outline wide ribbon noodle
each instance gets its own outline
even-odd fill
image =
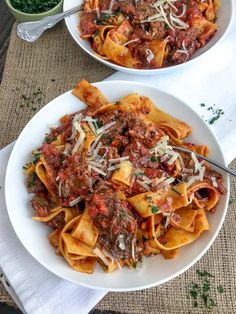
[[[121,1],[115,0],[107,1],[103,0],[89,1],[85,0],[78,27],[81,33],[81,38],[89,41],[96,55],[103,59],[108,60],[119,65],[130,68],[147,69],[156,69],[186,62],[193,55],[195,51],[202,47],[213,37],[216,32],[218,27],[216,23],[217,15],[220,5],[220,0],[184,0],[180,1],[176,0],[151,1],[139,0]]]
[[[207,215],[214,213],[221,196],[225,192],[222,175],[212,169],[206,162],[196,157],[195,153],[208,155],[207,145],[197,145],[186,140],[192,131],[187,123],[176,118],[158,108],[147,96],[134,93],[123,97],[115,102],[110,103],[100,90],[83,79],[73,90],[72,94],[86,104],[85,109],[62,117],[59,126],[51,128],[40,148],[33,152],[33,160],[24,167],[29,193],[34,193],[31,205],[34,209],[33,220],[46,224],[53,230],[49,235],[49,242],[55,248],[58,258],[62,258],[76,271],[92,274],[97,263],[108,273],[126,266],[132,268],[142,261],[143,257],[160,254],[166,259],[177,258],[180,248],[198,239],[202,233],[210,229]],[[174,151],[172,144],[191,149],[191,154]],[[123,34],[127,34],[123,29]]]

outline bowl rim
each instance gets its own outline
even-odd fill
[[[53,13],[55,9],[57,9],[63,4],[64,0],[60,0],[58,4],[49,10],[45,11],[46,12],[36,13],[27,13],[20,11],[13,7],[12,2],[11,4],[11,0],[6,0],[6,3],[8,6],[14,13],[26,16],[27,17],[33,17],[31,16],[39,17],[49,13]]]
[[[17,148],[17,143],[22,137],[25,129],[32,120],[43,111],[45,111],[47,106],[48,105],[62,96],[72,92],[69,90],[64,93],[58,96],[51,100],[30,119],[21,132],[13,148],[10,156],[8,162],[6,171],[5,182],[5,197],[7,210],[10,221],[13,228],[19,240],[29,254],[40,264],[45,268],[55,275],[63,279],[74,283],[78,285],[93,289],[99,290],[108,291],[106,288],[99,286],[95,286],[91,284],[84,283],[80,283],[76,280],[63,275],[64,274],[58,274],[56,270],[49,267],[47,265],[44,261],[38,260],[35,256],[28,248],[22,240],[21,242],[21,236],[16,232],[14,224],[11,219],[12,215],[12,212],[8,210],[9,206],[9,195],[7,187],[9,184],[9,180],[10,166],[12,162],[13,157]],[[109,291],[118,292],[132,291],[136,291],[158,286],[173,279],[177,277],[186,271],[198,262],[202,258],[212,245],[218,236],[224,222],[228,209],[229,194],[230,188],[230,183],[229,176],[230,175],[226,174],[225,186],[227,187],[227,191],[223,213],[223,214],[219,222],[214,235],[201,252],[190,262],[186,266],[182,268],[178,271],[173,274],[166,277],[162,279],[157,282],[153,282],[142,286],[137,286],[130,288],[109,288]],[[111,81],[107,80],[107,81],[94,82],[93,85],[97,86],[102,83],[107,84],[127,84],[145,87],[150,88],[156,91],[157,93],[160,92],[167,95],[172,97],[177,101],[181,103],[189,109],[195,115],[202,119],[199,113],[197,112],[189,105],[179,97],[167,92],[157,88],[151,85],[139,82],[133,82],[125,80],[119,80]],[[205,125],[208,131],[212,136],[214,141],[218,147],[224,164],[226,165],[226,160],[219,142],[213,131],[211,129],[209,125],[204,121],[202,121]]]
[[[201,54],[193,58],[188,60],[184,63],[179,64],[170,66],[168,67],[153,69],[134,69],[119,65],[108,60],[103,59],[96,54],[92,51],[89,50],[77,40],[76,36],[70,31],[69,22],[69,17],[65,18],[65,20],[66,26],[70,34],[74,40],[80,47],[81,48],[92,57],[98,61],[118,71],[125,72],[131,74],[146,74],[153,75],[161,73],[166,73],[169,71],[174,70],[178,70],[187,65],[193,64],[196,61],[203,55],[205,55],[213,50],[222,41],[228,32],[231,27],[233,20],[234,13],[235,7],[234,0],[227,0],[229,7],[230,5],[230,10],[231,14],[229,19],[228,24],[224,32],[221,37],[214,44]],[[65,0],[63,4],[63,12],[65,12],[65,5],[67,1],[68,0]],[[79,33],[79,28],[78,31]]]

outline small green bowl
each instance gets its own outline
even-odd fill
[[[12,5],[11,2],[11,0],[6,0],[6,3],[8,7],[11,12],[15,17],[18,22],[19,22],[37,21],[43,19],[44,17],[49,16],[62,12],[63,8],[63,0],[62,0],[54,7],[52,9],[42,13],[34,14],[25,13],[15,9]]]

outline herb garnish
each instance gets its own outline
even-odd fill
[[[218,287],[217,285],[217,289],[219,293],[223,293],[224,291],[224,287],[223,289],[222,285],[219,285]]]
[[[230,198],[228,204],[229,205],[230,205],[235,201],[231,198]]]
[[[215,276],[208,272],[204,270],[205,271],[196,270],[196,272],[200,281],[200,283],[192,283],[189,288],[189,293],[192,299],[193,303],[193,307],[203,306],[208,309],[211,309],[217,306],[217,304],[212,298],[212,297],[211,293],[213,289],[211,289],[211,284],[210,280]],[[220,294],[224,292],[224,288],[220,284],[218,287],[217,285],[217,290]],[[216,291],[216,289],[213,290]]]
[[[138,177],[138,178],[143,176],[145,174],[142,172],[139,172],[135,173],[135,176]]]
[[[200,277],[214,277],[214,275],[213,275],[208,272],[204,270],[205,271],[201,271],[197,269],[196,272]]]
[[[212,113],[213,116],[208,120],[204,120],[207,122],[211,125],[215,123],[224,113],[225,112],[221,109],[213,108],[217,105],[209,106],[207,108],[205,103],[201,103],[200,106],[202,107],[206,107],[206,110]],[[202,116],[203,118],[205,117],[203,116]]]
[[[33,0],[35,1],[29,0],[11,0],[11,3],[14,8],[22,12],[27,13],[31,13],[29,14],[36,13],[40,13],[48,11],[55,7],[60,1],[61,0]]]
[[[153,205],[152,204],[151,209],[152,213],[154,214],[158,212],[159,210],[157,206]]]
[[[31,108],[32,111],[36,111],[37,110],[37,106],[41,104],[42,100],[42,96],[44,95],[42,91],[41,91],[39,87],[38,89],[34,91],[31,95],[27,96],[23,94],[22,96],[21,94],[21,98],[23,102],[19,107],[21,108],[28,107],[26,108]]]
[[[31,173],[29,177],[30,179],[28,183],[28,186],[29,188],[34,186],[35,184],[35,182],[37,178],[37,175],[34,171],[32,174]]]
[[[41,154],[40,152],[35,152],[33,156],[33,161],[32,161],[35,165],[37,163],[40,158]]]
[[[158,161],[158,157],[154,156],[151,156],[150,159],[151,162],[155,162]]]
[[[106,24],[107,20],[112,18],[120,14],[121,12],[121,11],[119,8],[116,12],[108,13],[103,13],[96,19],[96,23],[99,25]]]

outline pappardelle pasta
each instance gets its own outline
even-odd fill
[[[85,0],[83,11],[80,17],[79,29],[81,33],[81,38],[89,41],[93,50],[102,58],[113,62],[124,67],[142,69],[153,69],[165,67],[186,62],[192,55],[195,51],[204,46],[214,35],[218,27],[216,23],[217,16],[217,12],[220,6],[220,0],[109,0]]]
[[[184,140],[191,132],[191,128],[188,124],[173,117],[157,108],[147,96],[141,96],[135,93],[125,96],[116,102],[110,103],[107,99],[97,88],[83,79],[73,90],[73,94],[87,105],[86,109],[61,117],[59,126],[51,128],[40,148],[33,152],[33,160],[24,167],[27,180],[28,193],[33,193],[32,206],[34,210],[33,219],[46,224],[54,230],[49,235],[49,241],[55,248],[57,254],[63,256],[70,266],[77,271],[85,273],[93,273],[97,261],[107,273],[126,266],[133,268],[146,256],[161,254],[166,259],[174,258],[182,247],[194,241],[205,231],[210,230],[206,212],[214,213],[221,194],[225,193],[222,176],[214,170],[204,161],[196,158],[195,152],[207,156],[208,146],[191,144]],[[192,154],[176,152],[171,145],[186,147],[193,151]]]

